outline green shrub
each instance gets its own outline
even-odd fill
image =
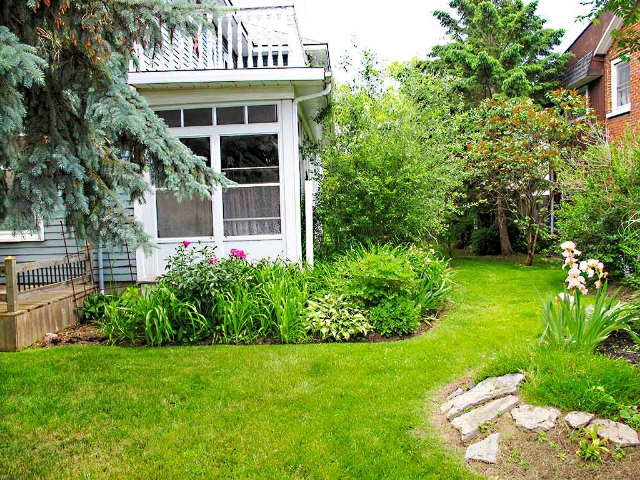
[[[93,293],[86,296],[83,301],[83,305],[77,309],[82,314],[82,322],[95,322],[104,316],[105,309],[106,305],[114,301],[116,296],[112,295],[104,295],[100,293]]]
[[[111,344],[125,340],[135,344],[145,340],[148,345],[155,346],[173,342],[188,343],[196,342],[210,335],[211,330],[207,321],[194,304],[180,300],[172,290],[165,285],[161,285],[149,289],[144,295],[140,292],[139,287],[130,287],[112,301],[106,304],[103,317],[97,321],[100,327],[108,336]]]
[[[409,334],[414,332],[420,324],[420,308],[414,301],[407,297],[396,297],[382,302],[370,310],[370,316],[375,330],[384,336]]]
[[[306,324],[306,328],[311,336],[323,340],[348,341],[363,337],[373,329],[362,310],[348,301],[342,296],[337,297],[329,294],[308,301]]]
[[[471,236],[471,251],[477,255],[496,255],[500,254],[500,243],[499,230],[497,225],[493,224],[487,227],[482,227],[474,230]]]
[[[637,405],[640,401],[640,370],[621,359],[611,359],[601,355],[572,350],[549,349],[548,347],[510,349],[501,352],[485,366],[476,377],[477,382],[487,377],[520,372],[525,374],[526,382],[521,386],[520,390],[526,401],[540,405],[553,405],[565,411],[580,410],[616,419],[620,416],[621,405]]]

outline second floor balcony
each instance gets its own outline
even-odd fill
[[[129,73],[154,72],[181,72],[199,70],[235,70],[301,68],[320,68],[330,70],[328,44],[305,41],[300,33],[294,6],[276,6],[271,7],[237,8],[221,8],[217,15],[208,15],[208,20],[213,25],[213,29],[201,32],[193,38],[176,33],[170,38],[169,32],[165,31],[164,45],[161,51],[151,54],[138,45],[136,50],[139,65],[131,64]]]

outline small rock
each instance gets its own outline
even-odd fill
[[[575,429],[579,429],[587,426],[594,418],[596,415],[584,412],[574,411],[567,414],[564,419],[570,428]]]
[[[461,388],[457,388],[456,390],[451,393],[447,396],[447,400],[450,400],[464,393],[464,390]]]
[[[449,400],[441,406],[441,412],[446,415],[447,419],[451,420],[463,414],[465,410],[485,403],[490,400],[499,398],[516,393],[518,385],[526,378],[521,374],[508,374],[503,376],[487,378],[466,392]]]
[[[44,337],[43,342],[47,344],[55,344],[59,343],[60,340],[58,335],[54,333],[46,333]]]
[[[535,407],[530,405],[522,405],[511,411],[511,415],[515,421],[517,427],[524,429],[533,431],[548,430],[555,427],[557,418],[561,415],[560,411],[554,408]]]
[[[469,441],[477,436],[480,432],[479,426],[489,421],[493,421],[499,416],[511,410],[519,403],[520,399],[514,395],[511,395],[492,401],[480,407],[462,415],[454,419],[450,424],[460,431],[463,442]]]
[[[598,425],[598,436],[601,438],[609,438],[610,441],[619,445],[622,447],[636,446],[640,446],[640,441],[637,432],[627,425],[617,422],[599,419],[592,422],[591,427]]]
[[[498,445],[499,433],[495,433],[490,435],[485,439],[477,443],[470,445],[467,450],[465,456],[465,461],[474,460],[492,464],[495,464],[497,460],[498,450]]]

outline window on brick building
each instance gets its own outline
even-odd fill
[[[631,103],[630,63],[621,59],[617,59],[612,62],[611,75],[612,97],[612,108],[613,112],[624,110],[629,111]]]

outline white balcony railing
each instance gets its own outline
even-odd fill
[[[217,17],[210,15],[208,19],[214,26],[214,31],[200,32],[196,38],[188,38],[176,33],[173,39],[169,38],[169,32],[165,32],[164,47],[153,56],[139,45],[135,52],[139,62],[137,69],[132,61],[129,71],[148,72],[201,70],[300,67],[311,66],[299,30],[294,8],[293,6],[272,7],[239,8],[220,11]]]

